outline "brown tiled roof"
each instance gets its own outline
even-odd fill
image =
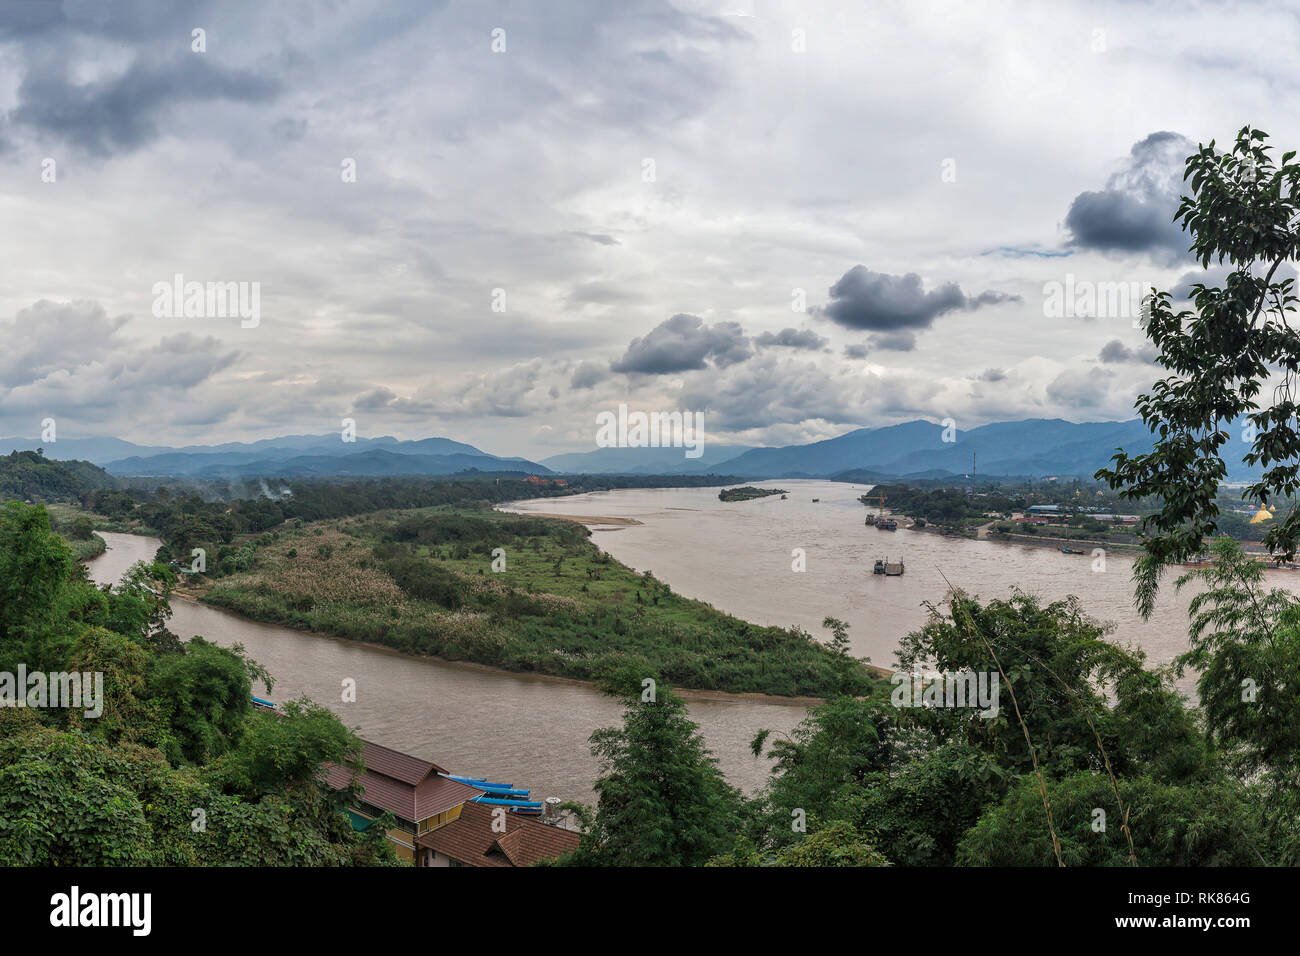
[[[441,769],[435,764],[365,741],[362,756],[367,768],[357,781],[363,789],[362,800],[408,821],[418,822],[448,810],[474,797],[482,795],[483,791],[439,775]],[[326,781],[337,790],[347,787],[352,779],[352,770],[345,765],[325,764]]]
[[[431,762],[378,745],[368,741],[363,741],[362,757],[368,769],[414,786],[432,774],[447,774],[447,770]]]
[[[504,818],[506,833],[493,831],[494,808],[466,802],[458,819],[419,836],[416,841],[420,846],[435,850],[465,865],[487,867],[530,866],[541,860],[554,858],[576,849],[579,841],[579,833],[549,825],[521,814],[505,813]]]

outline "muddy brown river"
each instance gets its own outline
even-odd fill
[[[949,583],[986,598],[1005,597],[1018,587],[1049,600],[1077,594],[1090,615],[1116,625],[1110,639],[1142,648],[1154,664],[1165,664],[1186,648],[1188,591],[1176,596],[1168,585],[1155,615],[1144,623],[1132,608],[1131,558],[1112,552],[1098,571],[1091,555],[1066,555],[1052,548],[946,538],[924,532],[887,532],[863,525],[866,510],[856,499],[867,487],[828,482],[783,480],[755,484],[786,488],[790,494],[734,503],[719,502],[717,488],[636,489],[516,502],[502,510],[631,519],[631,524],[596,524],[592,538],[613,557],[640,571],[649,570],[675,590],[755,623],[802,627],[822,638],[821,620],[828,614],[848,621],[854,652],[890,668],[900,638],[924,622],[926,601],[941,601]],[[589,799],[596,768],[587,741],[593,730],[620,722],[617,704],[585,684],[401,655],[393,651],[251,621],[221,610],[177,598],[170,628],[184,638],[198,633],[223,645],[241,644],[276,676],[275,701],[306,695],[330,708],[368,739],[438,762],[456,773],[507,781],[533,790],[533,798]],[[747,745],[760,727],[786,733],[804,717],[804,706],[780,699],[682,693],[728,780],[752,794],[767,779],[767,760],[752,757]],[[109,551],[89,564],[97,581],[115,581],[132,562],[153,557],[157,539],[103,532]],[[870,571],[876,557],[906,562],[902,577],[875,576]],[[1297,572],[1269,571],[1269,585],[1294,588]],[[356,680],[357,701],[342,702],[342,681]],[[805,571],[793,571],[795,549],[802,549]],[[1190,676],[1179,684],[1186,694],[1194,693]]]
[[[175,598],[169,628],[184,639],[198,634],[227,647],[241,643],[253,658],[268,668],[277,681],[270,698],[280,702],[305,695],[328,707],[366,739],[434,761],[455,773],[508,782],[532,790],[531,800],[552,796],[590,801],[597,767],[587,741],[594,729],[620,724],[621,712],[617,703],[586,684],[408,656],[383,648],[261,623],[191,601]],[[768,761],[751,756],[747,745],[759,728],[788,732],[805,716],[805,707],[778,698],[712,697],[687,691],[681,693],[726,776],[734,785],[753,793],[766,779]],[[129,566],[139,560],[151,560],[160,543],[156,538],[101,532],[110,550],[88,563],[93,577],[101,583],[116,582]],[[342,682],[351,677],[356,683],[356,702],[343,703]]]

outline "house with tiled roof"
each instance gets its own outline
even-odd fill
[[[417,836],[418,865],[438,867],[472,866],[477,867],[518,867],[531,866],[542,860],[556,858],[577,848],[579,840],[578,832],[541,822],[535,818],[507,812],[502,808],[467,802],[455,820]]]
[[[362,758],[366,769],[354,781],[351,767],[329,763],[325,766],[326,780],[334,789],[343,789],[355,782],[362,788],[360,799],[349,813],[357,830],[366,830],[383,811],[390,811],[396,819],[396,825],[388,831],[388,837],[395,845],[398,856],[409,861],[415,861],[418,836],[443,826],[457,819],[468,801],[484,795],[484,791],[445,776],[446,771],[437,764],[363,740]]]

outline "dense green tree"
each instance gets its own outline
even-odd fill
[[[1261,835],[1250,806],[1239,787],[1225,782],[1175,787],[1140,778],[1119,781],[1119,792],[1130,812],[1128,818],[1139,866],[1249,866],[1268,862],[1261,852]],[[1047,783],[1063,863],[1068,866],[1132,866],[1128,841],[1121,827],[1122,815],[1116,811],[1112,783],[1104,774],[1084,772]],[[1044,821],[1038,782],[1027,775],[1002,803],[988,811],[964,837],[957,851],[958,863],[965,865],[1018,866],[1055,866],[1053,844]]]
[[[52,530],[44,507],[14,504],[0,509],[0,592],[9,597],[0,607],[0,661],[8,671],[21,662],[31,670],[77,671],[103,674],[103,714],[87,717],[82,708],[0,708],[0,865],[369,865],[395,862],[381,833],[355,834],[341,807],[349,794],[330,789],[318,779],[324,761],[354,764],[359,742],[330,713],[305,701],[293,703],[282,717],[249,711],[251,681],[270,682],[270,676],[238,648],[224,649],[197,637],[184,645],[164,641],[169,581],[165,567],[138,564],[118,587],[97,589]]]
[[[182,655],[164,657],[157,662],[149,676],[149,694],[168,700],[171,727],[177,741],[180,758],[199,763],[205,763],[237,745],[245,727],[245,720],[251,708],[251,683],[248,664],[240,649],[226,649],[196,636],[186,644]]]
[[[1275,279],[1279,267],[1300,252],[1300,165],[1289,150],[1275,163],[1263,131],[1243,126],[1229,151],[1219,151],[1212,140],[1187,158],[1185,174],[1192,195],[1183,197],[1175,217],[1189,235],[1189,247],[1203,267],[1226,262],[1233,268],[1220,286],[1193,285],[1191,308],[1180,308],[1171,293],[1154,291],[1145,322],[1145,333],[1160,351],[1158,362],[1169,374],[1137,399],[1136,408],[1157,438],[1148,454],[1116,454],[1113,467],[1096,474],[1131,498],[1151,496],[1159,500],[1161,509],[1145,521],[1144,555],[1134,564],[1138,606],[1145,615],[1152,611],[1161,574],[1170,565],[1197,555],[1218,529],[1217,491],[1226,474],[1224,456],[1238,457],[1237,449],[1249,447],[1242,459],[1249,465],[1264,465],[1263,477],[1246,488],[1242,496],[1263,505],[1300,490],[1300,431],[1296,416],[1295,374],[1300,367],[1300,333],[1287,318],[1295,310],[1294,278]],[[1293,512],[1270,527],[1265,542],[1270,551],[1294,557],[1300,532],[1300,512]],[[1272,385],[1271,400],[1260,402],[1261,392]],[[1242,416],[1249,424],[1235,435]]]
[[[257,712],[247,723],[247,732],[236,749],[226,754],[214,769],[231,791],[258,797],[275,792],[288,784],[301,785],[310,782],[324,763],[344,763],[361,749],[361,742],[327,709],[304,698],[280,704],[279,713]]]
[[[1290,591],[1264,588],[1262,564],[1245,554],[1237,543],[1223,538],[1212,547],[1215,559],[1210,566],[1181,576],[1179,586],[1198,580],[1207,586],[1193,597],[1188,611],[1192,618],[1189,649],[1175,662],[1180,675],[1190,670],[1199,674],[1197,686],[1209,730],[1218,744],[1233,755],[1242,774],[1272,771],[1290,788],[1300,781],[1300,694],[1296,693],[1300,672],[1300,603]]]
[[[51,621],[56,597],[72,573],[75,561],[67,545],[51,532],[48,514],[43,507],[23,505],[17,502],[9,502],[0,509],[0,639],[23,639],[30,633],[29,628],[38,628]]]
[[[724,779],[696,727],[688,718],[684,701],[660,683],[651,699],[643,699],[639,683],[620,691],[624,706],[623,727],[598,729],[592,736],[592,752],[600,762],[601,772],[594,785],[597,796],[596,808],[574,808],[585,829],[578,849],[563,862],[572,865],[643,866],[699,866],[731,847],[740,828],[741,797]]]
[[[1009,773],[1031,772],[1036,761],[1047,772],[1062,773],[1083,769],[1128,773],[1165,760],[1165,773],[1194,773],[1205,758],[1195,723],[1166,679],[1145,669],[1143,652],[1106,641],[1107,628],[1086,615],[1075,597],[1045,605],[1030,595],[1017,592],[1008,600],[979,601],[954,593],[944,611],[901,640],[898,660],[904,671],[922,672],[931,667],[942,673],[976,672],[998,677],[1000,699],[997,716],[986,717],[975,708],[910,708],[908,719],[932,732],[937,740],[962,739],[995,757]]]
[[[741,867],[845,867],[890,866],[890,862],[876,847],[869,837],[857,831],[846,821],[834,821],[824,827],[815,828],[775,853],[765,857],[752,845],[741,839],[733,850],[710,861],[708,866]]]
[[[764,831],[762,843],[781,846],[799,839],[799,832],[792,827],[792,820],[798,816],[834,819],[852,815],[844,805],[869,776],[889,767],[896,738],[889,731],[896,718],[886,702],[876,699],[860,700],[840,695],[813,709],[791,734],[773,740],[768,754],[773,760],[773,777],[763,805]],[[770,735],[761,732],[750,746],[758,756]]]

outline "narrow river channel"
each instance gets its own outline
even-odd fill
[[[330,708],[366,739],[439,763],[453,772],[509,782],[533,790],[533,800],[549,796],[590,801],[597,768],[587,740],[595,729],[619,724],[622,715],[616,703],[588,685],[552,678],[514,674],[468,665],[407,656],[382,648],[255,622],[196,602],[175,598],[169,628],[184,639],[198,634],[227,647],[241,643],[252,657],[269,669],[277,681],[271,698],[280,702],[305,695]],[[752,794],[766,780],[768,760],[752,757],[747,745],[759,728],[787,732],[805,716],[805,706],[775,698],[732,697],[684,692],[692,715],[730,782]],[[150,560],[161,543],[156,538],[101,532],[110,549],[88,564],[93,578],[100,583],[116,582],[135,561]],[[347,677],[356,680],[356,703],[342,703],[342,683]]]

